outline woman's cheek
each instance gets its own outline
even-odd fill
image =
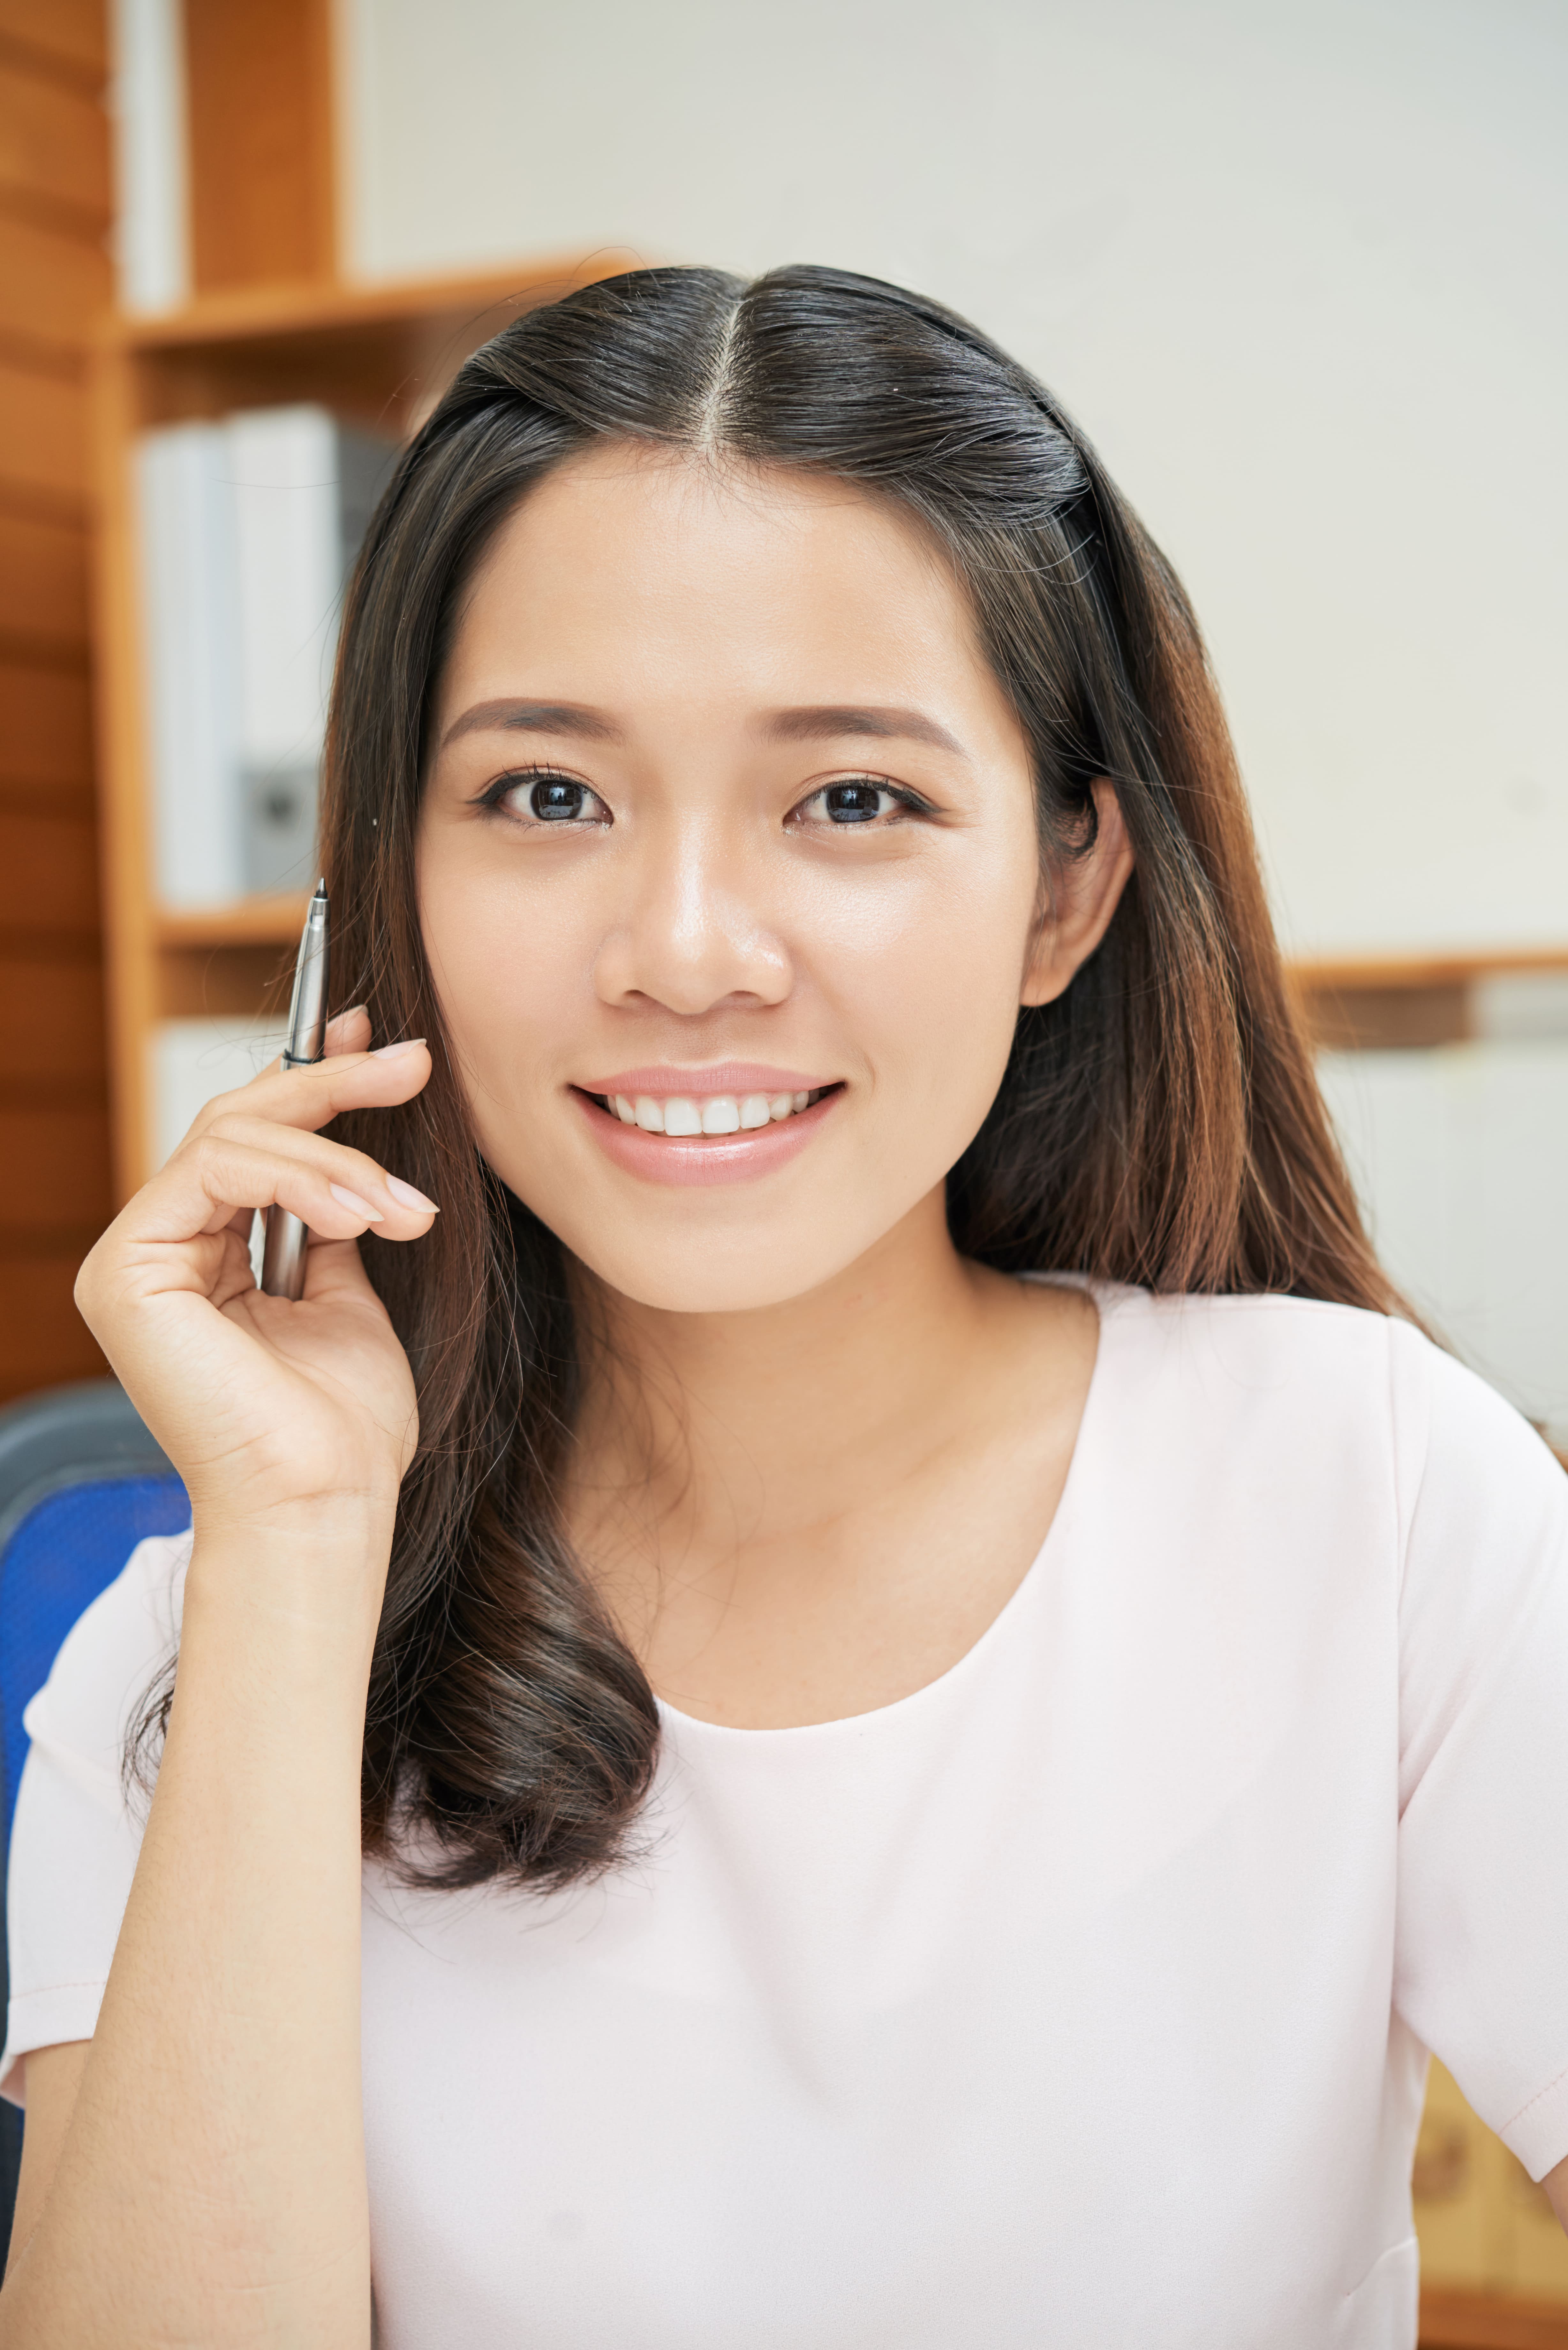
[[[838,952],[823,968],[845,1025],[889,1090],[897,1090],[906,1117],[933,1141],[959,1155],[978,1129],[1002,1081],[1015,1030],[1033,899],[1024,898],[1010,868],[993,875],[946,871],[899,907],[866,908],[863,921],[846,931]]]
[[[581,1027],[585,965],[568,925],[551,919],[552,908],[518,906],[514,896],[498,906],[487,902],[484,891],[469,891],[446,922],[439,892],[432,892],[426,911],[426,945],[446,1027],[462,1075],[481,1146],[512,1155],[546,1115],[576,1030]]]

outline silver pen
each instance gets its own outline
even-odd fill
[[[296,960],[286,1042],[281,1063],[286,1069],[318,1063],[324,1056],[329,968],[328,898],[322,879],[309,904]],[[298,1301],[303,1294],[309,1232],[301,1219],[275,1203],[266,1210],[261,1290],[265,1294]]]

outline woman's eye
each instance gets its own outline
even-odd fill
[[[542,780],[531,785],[528,795],[529,812],[541,822],[575,821],[582,816],[585,804],[590,797],[586,786],[571,781]]]
[[[884,784],[863,780],[840,783],[823,787],[800,806],[799,816],[840,827],[870,823],[890,814],[907,812],[912,804],[911,796]]]
[[[504,778],[490,804],[508,806],[518,816],[540,824],[563,825],[607,822],[610,814],[600,798],[587,785],[569,777],[556,775]]]

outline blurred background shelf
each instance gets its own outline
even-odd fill
[[[217,950],[238,947],[296,945],[309,893],[301,891],[248,898],[225,906],[182,910],[155,910],[153,922],[156,943],[160,948],[183,950],[204,947]]]
[[[1315,1042],[1324,1049],[1376,1050],[1421,1049],[1494,1034],[1504,1024],[1568,1034],[1568,944],[1552,942],[1532,949],[1516,947],[1453,955],[1300,960],[1290,968]]]

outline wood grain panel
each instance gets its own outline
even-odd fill
[[[184,0],[193,278],[199,292],[275,281],[329,278],[335,266],[328,0]]]
[[[87,235],[102,233],[111,216],[108,127],[101,106],[85,94],[18,69],[0,53],[0,191],[45,199],[79,215]]]
[[[108,70],[106,16],[102,0],[0,0],[0,34],[36,53],[42,63],[56,62],[85,85],[99,85]]]
[[[79,524],[42,520],[6,511],[0,504],[0,629],[16,637],[84,641],[88,631],[87,541]]]
[[[0,1399],[6,1399],[70,1379],[100,1376],[109,1368],[75,1307],[72,1294],[77,1272],[94,1235],[86,1234],[78,1246],[58,1247],[47,1253],[21,1260],[0,1255]]]
[[[103,239],[110,202],[108,130],[99,100],[106,67],[104,0],[0,0],[0,1002],[6,1009],[0,1039],[0,1399],[103,1371],[105,1364],[71,1301],[76,1269],[111,1211],[106,1056],[87,640],[88,499],[84,364],[87,344],[110,298],[111,274]]]
[[[108,1113],[105,1105],[34,1107],[0,1103],[0,1247],[13,1251],[28,1233],[45,1235],[99,1229],[109,1219],[110,1197]]]
[[[0,950],[0,1095],[20,1084],[102,1085],[106,1070],[105,1014],[102,970],[97,959],[66,961],[24,960]]]
[[[94,769],[89,687],[85,675],[0,661],[0,784],[16,783],[82,790],[89,785]]]
[[[0,217],[0,328],[19,339],[57,348],[83,349],[110,298],[111,272],[107,252],[78,237],[15,218]]]
[[[12,483],[83,506],[87,493],[87,458],[84,386],[4,363],[0,359],[0,482]]]
[[[0,930],[14,940],[30,933],[69,933],[91,939],[97,935],[99,914],[96,828],[89,816],[77,814],[50,815],[0,807]]]

